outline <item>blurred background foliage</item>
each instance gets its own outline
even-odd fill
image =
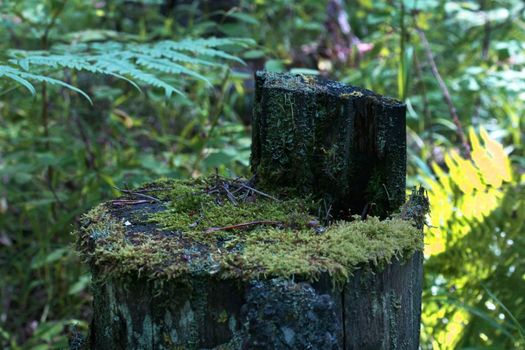
[[[525,148],[525,5],[521,0],[465,1],[411,0],[396,1],[342,0],[201,0],[0,0],[0,347],[7,349],[64,349],[69,333],[86,330],[90,312],[89,275],[71,249],[72,231],[79,215],[100,201],[118,195],[120,189],[163,176],[183,178],[209,173],[217,169],[225,175],[247,175],[250,149],[250,121],[254,86],[253,71],[260,69],[322,75],[404,100],[408,107],[409,187],[423,182],[428,189],[432,208],[427,231],[422,336],[422,349],[525,348]],[[170,57],[162,43],[177,47]],[[203,48],[202,39],[220,40]]]

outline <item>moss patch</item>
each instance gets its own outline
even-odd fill
[[[411,222],[398,219],[381,220],[371,217],[364,221],[338,222],[323,228],[312,214],[312,202],[306,199],[278,199],[276,194],[262,193],[245,181],[214,178],[186,181],[161,180],[144,186],[128,194],[128,198],[122,198],[102,204],[84,216],[76,245],[82,256],[101,277],[122,277],[128,275],[137,275],[159,280],[188,278],[198,276],[213,276],[224,279],[232,278],[249,280],[281,276],[313,280],[327,271],[336,283],[344,283],[355,269],[365,266],[383,266],[396,257],[410,256],[414,251],[423,249],[423,235]]]

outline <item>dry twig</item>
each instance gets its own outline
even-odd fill
[[[254,188],[252,183],[253,179],[247,180],[240,178],[232,179],[234,180],[225,179],[216,174],[214,184],[206,189],[206,193],[225,197],[236,206],[240,202],[244,202],[255,195],[259,195],[276,201],[280,199]]]
[[[282,225],[282,222],[278,221],[274,221],[263,220],[259,221],[256,221],[244,223],[237,224],[223,227],[212,227],[207,229],[205,233],[210,233],[220,231],[224,231],[236,229],[240,229],[256,225]]]
[[[129,190],[121,189],[115,186],[112,186],[116,189],[121,192],[131,196],[141,197],[142,198],[149,199],[150,201],[161,202],[161,200],[152,196],[147,195],[142,193],[136,192]]]
[[[126,205],[135,205],[149,203],[153,202],[150,200],[128,200],[119,199],[111,201],[111,204],[115,206]]]

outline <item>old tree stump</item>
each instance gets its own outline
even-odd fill
[[[126,196],[100,205],[84,216],[78,236],[78,249],[91,268],[94,312],[86,347],[90,349],[417,349],[419,342],[423,238],[421,227],[406,219],[411,209],[404,206],[397,218],[389,215],[398,211],[405,199],[405,105],[362,89],[303,76],[262,72],[256,75],[256,99],[253,122],[252,170],[255,175],[251,180],[221,178],[217,176],[187,181],[161,180],[127,192]]]

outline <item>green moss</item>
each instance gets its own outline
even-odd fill
[[[236,194],[229,197],[214,190],[212,179],[191,181],[171,181],[165,180],[144,186],[136,193],[146,193],[162,200],[162,204],[130,204],[123,207],[118,201],[103,204],[84,216],[82,227],[78,235],[78,248],[85,260],[99,272],[97,276],[118,277],[133,274],[156,280],[189,278],[193,276],[215,276],[219,278],[258,279],[279,276],[315,280],[322,273],[329,273],[338,284],[346,281],[354,269],[364,264],[379,266],[389,263],[393,258],[407,256],[423,248],[422,232],[413,226],[411,222],[398,219],[381,220],[371,217],[365,221],[339,222],[327,227],[321,227],[313,216],[309,214],[311,203],[303,199],[277,199],[247,191],[244,196]]]
[[[310,216],[305,214],[305,202],[297,200],[277,201],[260,199],[253,202],[237,203],[222,200],[217,201],[214,196],[201,192],[192,191],[179,195],[173,195],[173,199],[168,205],[168,210],[150,216],[149,221],[157,224],[164,230],[184,231],[185,235],[197,238],[204,241],[213,240],[218,236],[227,237],[234,239],[239,237],[234,229],[231,234],[225,231],[210,235],[205,232],[210,229],[257,221],[272,221],[288,227],[299,227],[304,226]]]

